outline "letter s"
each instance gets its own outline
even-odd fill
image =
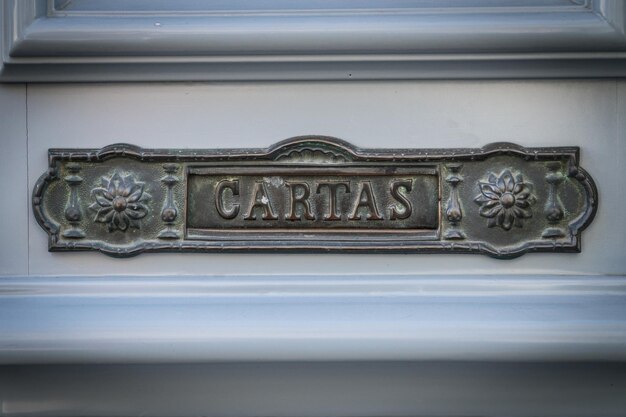
[[[408,197],[400,192],[399,187],[404,187],[407,193],[412,190],[412,180],[398,180],[392,182],[390,190],[391,194],[400,204],[405,209],[401,212],[398,212],[395,207],[391,208],[390,220],[402,219],[406,219],[410,217],[412,213],[412,205]]]

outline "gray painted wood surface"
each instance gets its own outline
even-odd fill
[[[468,416],[472,415],[623,416],[624,394],[626,236],[621,213],[626,199],[622,192],[626,155],[626,81],[609,79],[558,81],[439,81],[276,83],[56,84],[0,86],[2,144],[0,189],[12,203],[0,220],[0,363],[1,415],[204,415],[219,416],[306,415],[335,416],[401,415]],[[48,147],[98,147],[121,141],[148,147],[265,147],[281,139],[306,133],[338,136],[362,147],[475,147],[505,139],[525,146],[580,145],[583,164],[597,181],[600,198],[598,216],[584,235],[582,254],[529,254],[506,262],[473,255],[344,255],[146,254],[130,259],[112,259],[96,253],[48,253],[45,234],[34,221],[28,203],[34,182],[45,168]]]
[[[558,363],[402,362],[369,362],[271,363],[215,363],[211,364],[82,366],[78,365],[5,368],[0,387],[12,401],[3,402],[3,413],[8,416],[26,415],[69,416],[219,416],[228,417],[251,416],[356,416],[367,417],[390,416],[423,416],[446,417],[455,416],[516,417],[539,416],[568,417],[623,417],[626,406],[624,391],[626,370],[623,364]]]
[[[27,163],[26,86],[22,85],[0,85],[0,143],[2,147],[0,154],[0,194],[4,196],[4,201],[10,208],[6,215],[0,216],[0,230],[3,236],[0,240],[0,275],[28,275],[28,235],[30,204]]]
[[[582,254],[531,254],[505,263],[479,256],[463,255],[450,262],[450,257],[437,255],[406,256],[402,255],[264,255],[152,254],[121,261],[107,258],[95,253],[51,254],[47,252],[46,236],[29,215],[30,273],[36,275],[63,274],[108,275],[181,274],[180,262],[185,262],[184,274],[407,274],[460,273],[487,274],[505,271],[509,274],[624,274],[623,248],[626,244],[626,236],[617,222],[615,208],[623,205],[623,195],[615,190],[620,190],[626,156],[626,141],[618,123],[623,123],[623,114],[617,110],[624,98],[618,95],[618,80],[601,81],[399,82],[355,83],[180,84],[116,85],[29,85],[29,183],[31,188],[44,170],[49,147],[99,147],[120,141],[147,147],[266,147],[279,140],[305,134],[335,135],[360,147],[480,147],[490,142],[507,141],[530,146],[580,145],[583,164],[597,182],[600,199],[599,211],[592,225],[584,234]]]

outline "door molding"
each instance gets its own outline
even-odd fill
[[[399,7],[399,0],[382,7],[372,0],[360,8],[342,9],[323,8],[286,11],[279,0],[274,0],[263,10],[196,10],[199,3],[191,0],[181,2],[178,9],[159,7],[169,2],[143,2],[132,10],[122,2],[108,2],[99,11],[80,6],[80,0],[72,10],[60,9],[54,0],[4,0],[1,8],[3,28],[1,82],[181,81],[339,80],[579,77],[616,77],[626,75],[625,5],[619,0],[554,1],[526,3],[514,0],[496,8],[489,0],[473,0],[470,5],[449,0],[436,7],[421,1],[413,2],[410,7]]]
[[[201,276],[0,276],[0,365],[18,364],[103,363],[184,363],[294,361],[408,361],[555,362],[573,361],[626,362],[626,279],[622,276],[497,275],[360,275],[216,276],[209,280]]]

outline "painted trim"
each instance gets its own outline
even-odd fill
[[[167,363],[233,361],[470,361],[505,362],[626,361],[626,276],[302,276],[142,277],[0,277],[0,364],[107,363]]]
[[[131,12],[101,13],[76,12],[64,13],[55,10],[51,0],[4,0],[1,14],[4,28],[3,59],[0,81],[12,82],[63,81],[206,81],[400,79],[470,78],[617,77],[626,75],[626,37],[624,33],[624,6],[620,0],[591,0],[566,6],[501,7],[460,7],[436,8],[418,7],[399,9],[310,10],[289,12],[250,11],[235,13],[189,13],[167,12],[152,14]],[[473,0],[474,6],[485,2]]]

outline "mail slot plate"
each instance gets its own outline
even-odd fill
[[[39,179],[33,191],[33,208],[37,221],[49,234],[49,251],[98,250],[118,258],[145,252],[213,252],[228,251],[457,253],[483,253],[499,258],[511,258],[529,251],[580,252],[582,231],[594,218],[598,202],[596,186],[590,176],[579,165],[580,153],[577,147],[525,148],[509,143],[496,143],[476,149],[360,149],[335,138],[306,136],[290,139],[266,149],[145,149],[121,143],[100,149],[50,149],[48,171]]]

